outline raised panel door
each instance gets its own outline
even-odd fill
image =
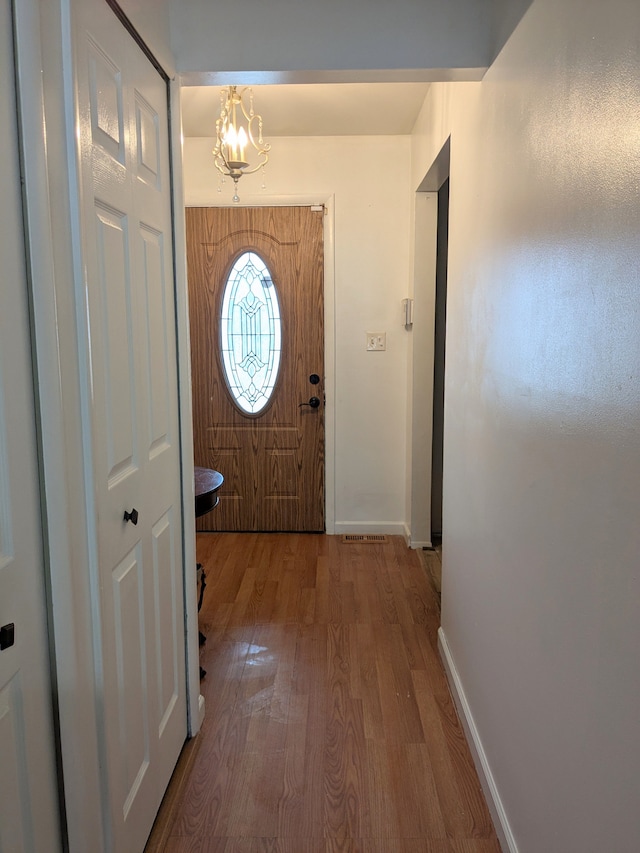
[[[104,1],[92,0],[76,4],[76,51],[78,78],[79,151],[81,164],[83,257],[86,274],[86,342],[91,373],[86,398],[90,431],[96,549],[93,586],[96,599],[96,637],[101,663],[97,688],[108,807],[108,846],[118,853],[142,851],[187,733],[180,468],[167,95],[166,83]]]

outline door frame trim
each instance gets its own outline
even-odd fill
[[[201,727],[205,712],[204,698],[200,691],[200,678],[196,573],[187,571],[188,566],[196,566],[195,506],[193,428],[191,377],[191,353],[186,256],[186,230],[184,212],[184,189],[182,163],[181,84],[175,74],[169,81],[170,162],[172,189],[172,212],[174,255],[174,280],[175,294],[178,397],[182,487],[182,522],[183,554],[185,570],[184,585],[186,667],[187,691],[187,718],[188,736],[193,737]]]
[[[431,510],[434,358],[438,209],[438,191],[449,175],[450,138],[447,139],[414,193],[412,232],[414,244],[413,280],[414,314],[415,325],[411,341],[409,387],[409,450],[407,472],[408,494],[408,525],[404,536],[410,548],[432,548]]]
[[[325,207],[323,234],[324,266],[324,340],[325,400],[324,416],[325,420],[325,481],[324,485],[325,513],[325,531],[327,535],[335,535],[335,457],[335,339],[336,322],[335,315],[335,194],[262,195],[258,198],[254,196],[232,207],[269,207],[283,206],[287,207],[321,205]],[[185,207],[231,207],[229,203],[199,203],[185,204]]]

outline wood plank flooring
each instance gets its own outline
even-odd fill
[[[339,537],[303,534],[215,534],[198,535],[198,556],[207,573],[207,587],[200,621],[207,638],[201,657],[206,715],[201,733],[186,745],[144,853],[499,853],[500,849],[447,685],[436,646],[439,611],[437,595],[417,554],[408,549],[399,536],[384,544],[344,544]]]

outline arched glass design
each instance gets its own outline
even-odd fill
[[[282,332],[279,304],[276,289],[269,270],[263,260],[254,252],[249,251],[242,254],[235,262],[228,276],[223,295],[220,322],[220,343],[224,373],[229,390],[237,406],[244,412],[255,415],[262,411],[269,402],[277,380],[280,365]]]

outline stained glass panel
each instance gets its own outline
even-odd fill
[[[259,413],[268,403],[276,383],[280,364],[282,331],[279,304],[276,289],[268,268],[262,259],[254,252],[245,252],[235,262],[229,274],[223,295],[220,328],[220,343],[224,372],[228,387],[236,403],[242,411],[254,415]]]

